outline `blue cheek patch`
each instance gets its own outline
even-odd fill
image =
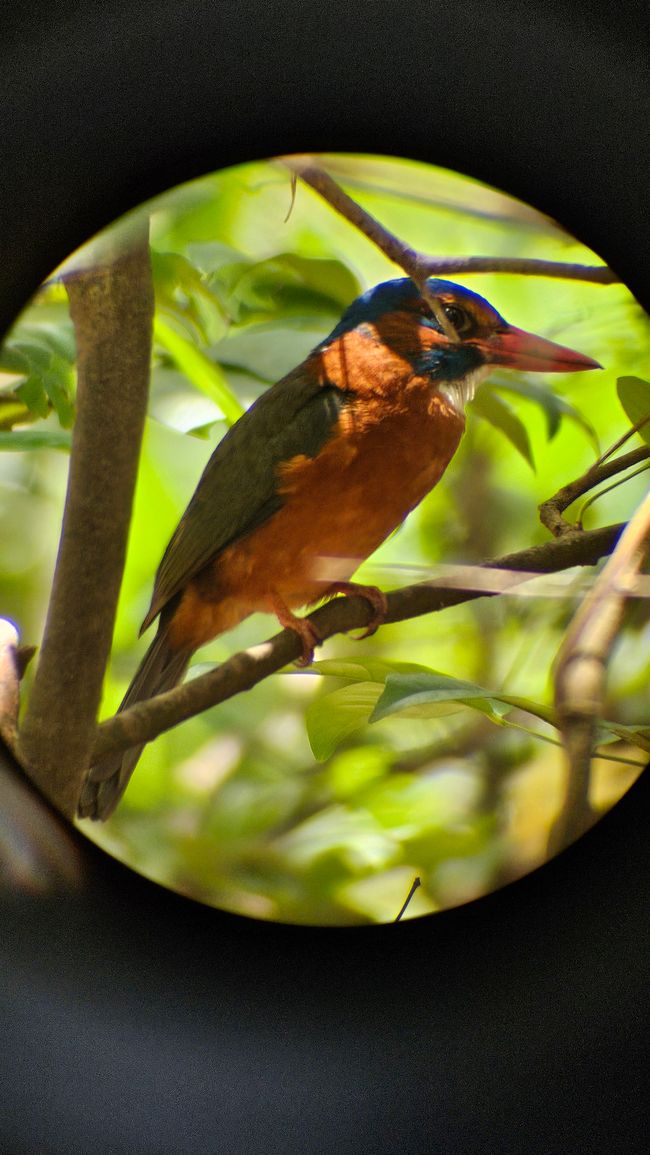
[[[483,358],[478,349],[472,346],[457,345],[420,351],[412,362],[414,372],[419,375],[430,376],[442,381],[456,381],[462,379],[483,364]]]

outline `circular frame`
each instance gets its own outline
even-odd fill
[[[586,837],[529,877],[466,907],[394,927],[323,930],[255,923],[194,904],[146,882],[75,835],[87,882],[50,897],[3,899],[5,1030],[2,1147],[13,1152],[297,1152],[432,1152],[634,1152],[644,1149],[648,1128],[644,1010],[648,1011],[648,852],[646,830],[650,784],[647,772]],[[613,266],[647,310],[650,303],[645,277],[650,221],[645,213],[649,100],[645,80],[643,10],[628,0],[601,18],[582,0],[555,4],[502,0],[494,7],[467,0],[446,8],[413,0],[401,5],[293,2],[214,4],[205,0],[173,0],[139,5],[65,3],[4,13],[0,49],[6,86],[0,209],[0,330],[4,331],[45,275],[76,246],[135,204],[185,179],[244,160],[294,151],[392,152],[459,170],[508,191],[554,217]]]

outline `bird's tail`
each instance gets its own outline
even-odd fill
[[[78,808],[79,816],[104,821],[110,816],[120,800],[145,745],[139,745],[117,754],[109,755],[90,769],[82,790]],[[173,650],[169,644],[165,624],[161,623],[157,634],[144,657],[119,708],[119,712],[138,702],[170,689],[181,681],[185,672],[191,655],[186,651]]]

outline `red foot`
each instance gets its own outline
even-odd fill
[[[360,596],[370,603],[373,613],[366,629],[359,640],[373,635],[385,619],[388,607],[386,595],[376,587],[359,584],[352,582],[336,582],[328,587],[327,595],[338,593],[349,596]]]
[[[311,664],[314,659],[314,649],[322,640],[313,624],[308,619],[300,618],[293,614],[277,594],[273,593],[269,595],[269,602],[281,625],[297,634],[302,644],[302,654],[296,661],[296,665],[303,667]]]

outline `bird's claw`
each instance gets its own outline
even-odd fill
[[[292,631],[299,637],[302,647],[301,655],[295,662],[296,666],[303,667],[311,665],[314,659],[315,646],[321,643],[322,639],[316,628],[310,620],[295,616],[275,591],[269,596],[269,603],[278,620],[283,627]]]
[[[295,665],[302,668],[311,665],[314,660],[314,651],[316,646],[323,641],[317,630],[309,620],[304,618],[296,618],[294,622],[287,623],[287,627],[295,632],[301,640],[302,646],[302,653],[300,657],[295,660]]]
[[[381,590],[374,586],[368,586],[350,582],[338,582],[331,586],[329,592],[333,594],[338,593],[348,596],[360,596],[369,603],[373,612],[366,628],[360,636],[359,641],[375,634],[378,628],[384,623],[388,609],[388,604],[386,596]]]

